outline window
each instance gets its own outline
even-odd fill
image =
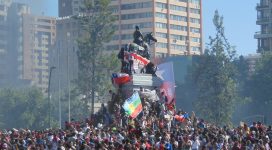
[[[119,35],[114,35],[112,38],[112,40],[119,40]]]
[[[193,51],[200,51],[201,50],[200,47],[196,47],[192,46],[191,49]]]
[[[170,38],[173,39],[177,40],[186,41],[187,37],[187,36],[182,35],[170,34]]]
[[[166,29],[167,28],[167,24],[165,23],[156,22],[156,27],[161,28],[162,28]]]
[[[133,39],[133,36],[130,34],[122,34],[121,37],[122,41],[123,40]]]
[[[142,22],[144,23],[134,24],[123,24],[121,25],[121,29],[134,29],[136,25],[140,27],[138,28],[151,28],[153,26],[151,22]]]
[[[38,25],[37,28],[44,29],[51,29],[51,27],[50,26]]]
[[[110,10],[114,13],[118,13],[119,11],[119,6],[110,6]]]
[[[200,14],[200,9],[190,8],[190,13],[199,14]]]
[[[170,5],[170,9],[172,10],[179,11],[187,12],[187,8],[182,6],[172,5]]]
[[[136,19],[143,18],[149,18],[153,16],[154,15],[150,12],[144,12],[146,13],[142,13],[130,14],[126,14],[121,16],[121,19],[124,20]]]
[[[156,42],[156,47],[161,48],[168,48],[168,44],[166,43],[162,43],[158,42],[157,44]]]
[[[195,33],[200,33],[200,29],[199,28],[195,28],[191,27],[190,30],[190,32]]]
[[[136,3],[130,4],[125,4],[121,5],[121,10],[137,9],[142,8],[148,8],[152,7],[152,3],[150,2],[144,2],[140,3]]]
[[[156,7],[163,9],[167,9],[167,4],[166,3],[156,2]]]
[[[171,13],[170,18],[172,20],[174,20],[187,22],[187,17],[183,16],[173,15]]]
[[[193,42],[198,42],[199,43],[200,42],[200,38],[192,37],[191,40]]]
[[[189,0],[190,3],[199,4],[200,4],[200,0]]]
[[[175,0],[178,2],[188,2],[188,0]]]
[[[187,31],[187,26],[183,26],[179,25],[170,24],[170,29],[182,31]]]
[[[170,47],[171,49],[178,50],[186,50],[186,46],[185,45],[171,44]]]
[[[167,19],[167,14],[158,12],[156,13],[156,17],[161,18]]]
[[[194,18],[190,18],[190,22],[193,23],[201,24],[200,23],[200,19]]]
[[[155,36],[158,37],[163,38],[167,38],[167,36],[168,38],[167,33],[156,32]]]
[[[51,20],[45,19],[39,19],[37,20],[38,22],[51,23]]]

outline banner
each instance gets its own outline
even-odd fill
[[[131,78],[128,74],[124,73],[113,73],[112,76],[112,83],[115,85],[119,85],[127,83],[131,81]]]
[[[156,75],[163,80],[163,82],[160,88],[162,93],[163,92],[164,92],[166,96],[168,101],[166,102],[167,104],[174,103],[172,104],[176,103],[172,100],[175,100],[175,83],[173,67],[173,63],[172,62],[169,62],[158,65],[157,68]]]
[[[141,56],[135,53],[131,53],[131,55],[134,60],[135,62],[136,60],[139,64],[144,65],[146,65],[151,61],[149,60],[148,59]]]
[[[123,107],[127,115],[128,115],[133,119],[137,117],[142,110],[142,106],[140,97],[138,93],[139,92],[135,92],[131,97],[126,100],[122,107]]]

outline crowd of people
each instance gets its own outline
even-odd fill
[[[193,112],[189,114],[180,110],[173,113],[179,116],[183,116],[183,120],[178,119],[164,112],[170,111],[165,107],[160,110],[154,105],[158,104],[166,106],[164,102],[160,100],[153,102],[149,105],[143,102],[143,112],[135,119],[130,119],[124,115],[120,120],[118,117],[113,117],[112,121],[105,123],[105,119],[100,119],[96,117],[100,115],[92,116],[84,121],[78,122],[74,121],[69,123],[67,121],[63,129],[51,129],[39,130],[19,129],[1,130],[0,135],[0,149],[3,150],[268,150],[272,149],[272,130],[271,126],[266,126],[259,122],[254,122],[250,125],[244,124],[235,128],[226,126],[220,127],[206,122],[202,119],[198,118]],[[99,113],[107,113],[104,107]],[[112,116],[119,116],[119,112]],[[113,95],[114,93],[110,91]]]

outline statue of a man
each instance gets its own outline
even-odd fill
[[[140,46],[142,46],[143,40],[144,38],[142,34],[139,29],[139,26],[136,26],[135,29],[133,36],[134,37],[134,41],[132,41]]]

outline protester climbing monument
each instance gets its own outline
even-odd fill
[[[120,72],[116,73],[112,73],[112,82],[119,92],[121,99],[118,104],[112,104],[121,106],[129,117],[133,119],[137,117],[141,112],[143,108],[143,105],[147,105],[155,101],[159,101],[163,98],[166,104],[173,110],[175,101],[174,79],[173,74],[172,63],[166,63],[156,66],[156,64],[151,61],[150,52],[150,47],[154,45],[158,41],[153,35],[153,33],[148,33],[145,35],[142,34],[138,26],[136,26],[133,35],[134,39],[132,43],[129,43],[122,47],[117,56],[121,63],[121,68]]]

